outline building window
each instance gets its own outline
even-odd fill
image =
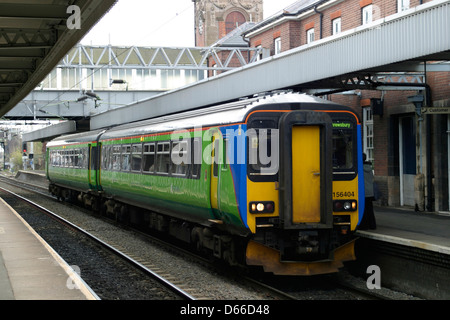
[[[275,39],[274,40],[274,54],[276,55],[280,53],[281,53],[281,38],[279,37]]]
[[[314,41],[315,37],[314,39],[314,28],[310,28],[312,29],[307,30],[307,42],[308,44]]]
[[[263,59],[262,47],[263,46],[259,45],[256,47],[259,51],[260,49],[260,53],[257,55],[256,60],[257,61],[259,61]]]
[[[372,5],[368,5],[362,8],[362,25],[364,25],[372,22],[372,8],[373,10]]]
[[[367,160],[373,162],[373,147],[374,149],[373,142],[373,117],[372,108],[370,107],[365,107],[367,108],[363,108],[363,125],[364,123],[363,132],[363,142],[364,140],[363,146],[364,152],[367,156]]]
[[[226,18],[225,22],[226,30],[226,34],[227,34],[246,22],[246,20],[243,14],[239,12],[235,11],[233,12],[231,12]]]
[[[332,33],[333,35],[337,34],[341,32],[341,18],[337,18],[332,20]]]
[[[410,0],[398,0],[397,3],[397,12],[401,12],[405,10],[409,9],[410,5]]]

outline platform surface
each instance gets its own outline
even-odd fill
[[[61,258],[15,211],[0,198],[0,300],[96,300],[97,298],[86,285]]]
[[[417,212],[412,209],[374,206],[374,209],[377,226],[375,230],[356,231],[358,235],[364,237],[384,241],[391,242],[438,252],[450,255],[450,215],[443,213],[441,214],[433,212]]]

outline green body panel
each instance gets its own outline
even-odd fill
[[[77,145],[62,147],[64,146],[48,148],[46,154],[46,169],[47,177],[51,182],[73,188],[74,189],[86,191],[98,188],[96,185],[91,185],[89,177],[90,175],[95,177],[95,172],[90,172],[88,164],[88,159],[84,159],[86,165],[82,168],[69,167],[57,166],[53,166],[50,162],[50,151],[68,151],[74,149],[88,149],[90,144],[77,144]],[[86,153],[86,157],[88,156]]]
[[[85,169],[73,168],[69,168],[53,167],[49,166],[48,175],[51,181],[57,184],[66,186],[71,187],[74,189],[87,191],[92,188],[88,181],[89,172]]]
[[[105,192],[105,194],[129,203],[136,203],[163,212],[186,213],[184,214],[195,216],[195,220],[214,219],[210,210],[208,193],[205,193],[205,189],[209,189],[208,181],[203,178],[194,180],[190,179],[151,175],[147,174],[101,171],[101,178],[102,187]]]

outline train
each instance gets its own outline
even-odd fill
[[[355,232],[362,218],[364,206],[361,124],[358,115],[351,108],[301,93],[277,92],[252,97],[104,129],[61,136],[46,144],[46,174],[49,181],[49,191],[59,199],[79,202],[86,207],[127,224],[142,226],[171,235],[199,250],[233,265],[255,266],[275,275],[312,275],[338,272],[345,262],[355,259]]]

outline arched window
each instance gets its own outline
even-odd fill
[[[227,15],[225,22],[226,31],[226,35],[237,27],[245,23],[247,21],[246,20],[243,14],[237,11],[234,11]]]

